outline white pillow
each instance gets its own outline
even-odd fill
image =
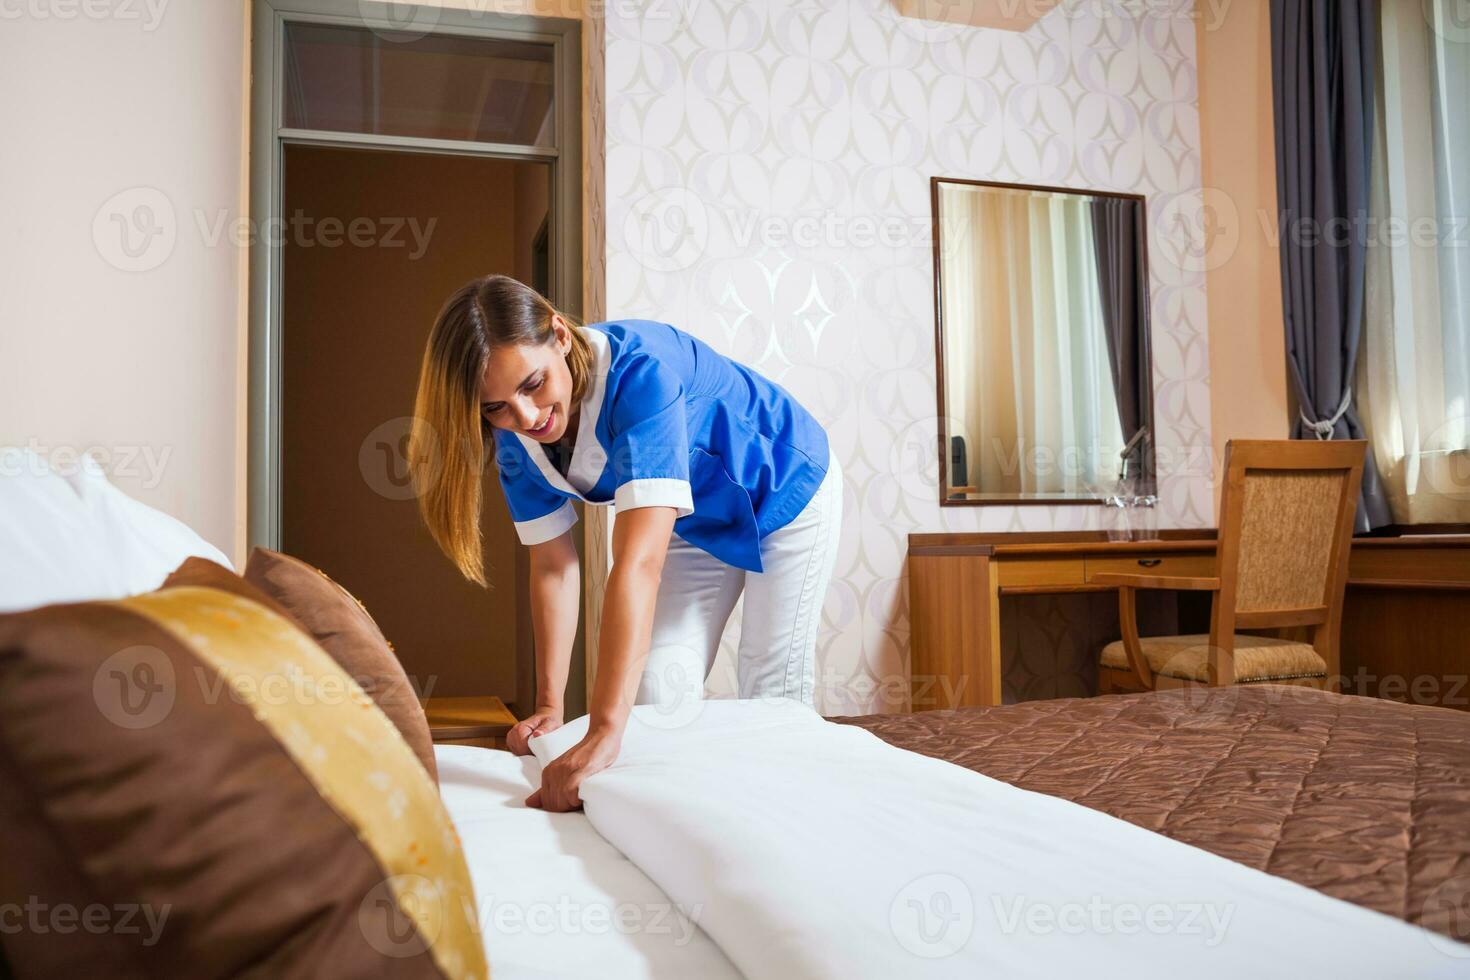
[[[94,518],[86,511],[71,484],[51,470],[43,458],[26,449],[0,449],[0,611],[13,611],[36,606],[117,594],[118,583],[98,542]]]
[[[45,458],[27,449],[0,448],[0,613],[63,602],[118,598],[155,589],[185,558],[198,555],[231,567],[225,556],[184,524],[127,496],[111,483],[98,463],[86,457],[74,471],[63,476],[52,470]]]

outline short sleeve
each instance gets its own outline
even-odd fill
[[[689,473],[689,445],[683,385],[677,374],[650,355],[639,355],[620,375],[609,419],[611,446],[609,465],[614,477],[614,503],[617,510],[657,506],[676,507],[678,518],[694,513]]]
[[[496,460],[498,477],[520,541],[527,546],[549,541],[561,535],[577,523],[578,517],[570,499],[554,491],[539,478],[524,449],[513,436],[504,440],[497,434]]]

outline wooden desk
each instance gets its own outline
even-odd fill
[[[1100,572],[1148,572],[1159,575],[1212,576],[1215,557],[1214,530],[1165,531],[1157,542],[1109,542],[1103,532],[992,534],[916,534],[909,538],[909,603],[911,626],[911,693],[913,710],[1003,703],[1003,664],[1014,646],[1003,610],[1002,597],[1077,595],[1116,592],[1091,580]],[[1470,535],[1355,539],[1351,555],[1342,644],[1342,691],[1470,709]],[[1156,609],[1145,634],[1208,632],[1208,607],[1197,598],[1165,593],[1178,608]],[[1087,650],[1095,665],[1098,650]]]

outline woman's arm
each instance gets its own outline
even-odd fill
[[[537,701],[534,713],[513,727],[507,737],[507,747],[516,755],[529,754],[528,741],[533,735],[554,730],[564,722],[565,694],[580,608],[580,567],[571,529],[553,539],[530,547],[530,595],[537,677]]]
[[[640,507],[618,516],[614,524],[613,563],[606,591],[600,630],[596,678],[589,708],[588,736],[542,771],[542,787],[527,800],[528,805],[555,811],[572,810],[581,804],[578,789],[583,778],[607,767],[616,759],[624,729],[639,686],[649,650],[655,606],[663,565],[676,514],[673,507]]]
[[[643,666],[647,661],[657,594],[676,512],[672,507],[647,507],[630,510],[615,521],[613,539],[614,560],[608,583],[600,632],[597,671],[589,711],[589,733],[600,732],[621,737],[640,684]]]

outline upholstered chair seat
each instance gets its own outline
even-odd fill
[[[1310,644],[1271,637],[1237,634],[1234,639],[1234,676],[1236,683],[1254,683],[1326,677],[1327,663]],[[1143,654],[1155,674],[1187,681],[1208,683],[1208,654],[1210,639],[1207,634],[1140,638]],[[1122,640],[1109,643],[1102,651],[1101,662],[1104,667],[1122,671],[1130,670]]]

